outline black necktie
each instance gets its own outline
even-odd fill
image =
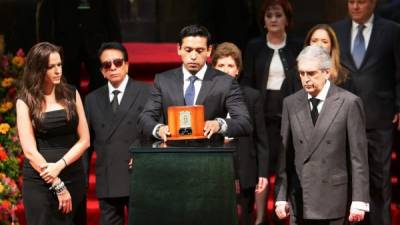
[[[117,111],[119,105],[118,100],[118,95],[120,92],[119,90],[115,90],[112,92],[114,96],[111,102],[112,109],[114,113]]]
[[[318,114],[318,109],[317,107],[320,101],[320,100],[314,97],[313,96],[310,100],[310,101],[312,105],[311,115],[314,126],[315,125],[318,118],[319,112]]]
[[[185,104],[188,105],[192,105],[194,104],[195,92],[195,88],[194,83],[197,79],[197,77],[193,75],[190,78],[189,76],[190,83],[186,90],[184,98],[185,98]]]

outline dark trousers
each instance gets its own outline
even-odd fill
[[[83,201],[80,202],[78,206],[77,205],[76,213],[73,220],[75,225],[86,225],[87,223],[87,210],[86,205],[87,201],[87,197],[85,194]]]
[[[303,220],[302,223],[299,223],[299,225],[302,224],[300,225],[345,225],[349,223],[347,221],[345,217],[337,219],[318,220]]]
[[[370,213],[367,212],[365,220],[360,224],[377,225],[391,225],[390,205],[391,201],[391,187],[390,176],[391,154],[393,135],[393,129],[374,129],[368,130],[367,128],[368,148],[369,174],[370,176]]]
[[[240,219],[240,224],[243,225],[251,225],[252,223],[252,213],[254,208],[255,194],[255,187],[250,187],[252,188],[244,188],[240,190],[240,194],[238,194],[238,202],[242,209],[242,216]]]
[[[282,103],[282,95],[281,91],[277,90],[267,90],[265,94],[264,109],[265,121],[268,135],[269,149],[269,170],[270,175],[275,174],[277,170],[277,166],[279,151],[281,148],[281,137],[280,133],[281,125]]]
[[[100,211],[101,211],[100,216],[100,225],[124,225],[125,219],[125,209],[128,209],[129,205],[129,197],[120,197],[118,198],[105,198],[99,199]]]

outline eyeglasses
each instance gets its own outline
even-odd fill
[[[124,63],[124,59],[120,58],[118,58],[116,59],[110,60],[102,62],[101,63],[101,69],[109,70],[112,66],[113,63],[116,68],[120,68]]]

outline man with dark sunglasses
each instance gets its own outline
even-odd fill
[[[108,82],[107,84],[94,91],[87,96],[85,102],[85,109],[91,136],[91,148],[95,150],[97,158],[96,163],[96,193],[99,200],[101,213],[100,220],[100,225],[123,225],[125,216],[124,214],[129,202],[129,169],[131,165],[129,146],[138,138],[139,134],[136,127],[136,122],[139,114],[142,110],[150,92],[149,86],[141,82],[135,81],[128,76],[128,70],[129,66],[127,52],[122,44],[114,42],[103,43],[99,50],[99,57],[101,64],[100,70],[104,77]]]

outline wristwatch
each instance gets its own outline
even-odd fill
[[[226,126],[226,122],[221,118],[216,118],[215,120],[218,122],[219,126],[219,130],[216,132],[219,133],[222,129],[223,131],[223,127]]]

